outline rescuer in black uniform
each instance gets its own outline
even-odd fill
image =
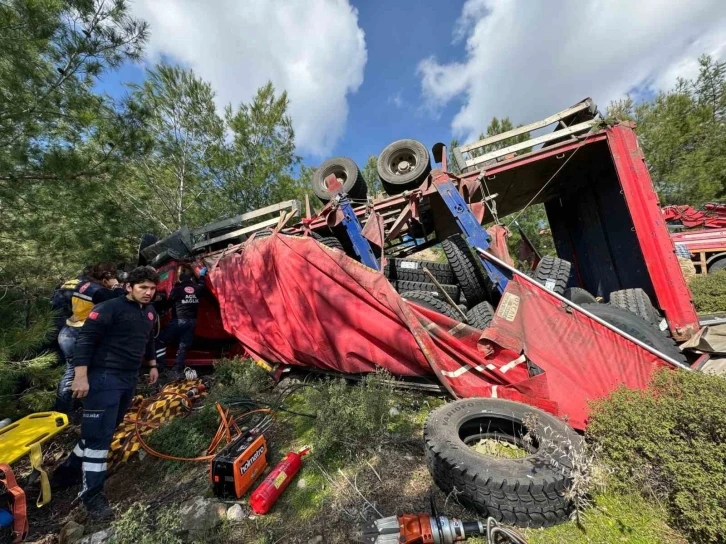
[[[200,302],[206,288],[203,282],[207,270],[205,266],[200,272],[201,283],[197,283],[194,278],[193,269],[182,265],[179,269],[179,283],[173,288],[165,305],[167,307],[171,304],[172,314],[172,319],[165,329],[161,331],[157,340],[157,348],[156,355],[162,369],[165,364],[165,357],[166,343],[170,341],[178,341],[177,354],[173,374],[179,375],[183,372],[186,359],[187,351],[193,342]]]
[[[113,517],[103,490],[107,467],[106,460],[115,428],[127,412],[134,395],[142,359],[146,359],[150,364],[149,382],[153,385],[158,379],[154,346],[154,332],[157,315],[151,303],[160,277],[152,267],[139,267],[128,275],[127,296],[113,299],[95,306],[89,314],[78,336],[73,360],[75,375],[72,386],[73,397],[83,399],[84,406],[80,440],[74,450],[54,474],[53,483],[60,488],[76,483],[82,475],[82,489],[79,495],[91,517],[98,519]]]
[[[64,283],[56,293],[53,300],[55,310],[57,302],[58,311],[67,315],[65,323],[59,333],[57,340],[66,365],[66,370],[58,386],[57,391],[55,410],[67,414],[71,412],[73,405],[71,387],[74,377],[74,369],[73,360],[77,337],[93,307],[107,300],[121,296],[125,296],[126,292],[119,284],[117,278],[117,267],[112,263],[99,263],[87,266],[82,276],[75,280]],[[70,299],[69,307],[64,305]]]

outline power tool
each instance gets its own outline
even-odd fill
[[[213,490],[216,496],[224,498],[230,498],[235,497],[239,499],[246,493],[268,465],[267,459],[268,447],[264,435],[257,429],[244,430],[240,435],[217,454],[212,460],[210,474]]]
[[[383,518],[362,526],[351,535],[354,541],[364,544],[451,544],[464,541],[471,537],[485,535],[490,544],[497,543],[527,544],[522,536],[511,529],[499,526],[493,518],[489,518],[486,524],[476,521],[464,522],[438,515],[432,497],[431,502],[432,514],[406,514]]]

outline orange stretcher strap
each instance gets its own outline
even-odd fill
[[[13,534],[13,543],[19,543],[23,541],[27,535],[29,530],[29,524],[27,518],[26,501],[24,492],[18,485],[13,472],[9,465],[0,462],[0,484],[4,485],[13,498],[13,503],[11,507],[11,512],[14,519]]]

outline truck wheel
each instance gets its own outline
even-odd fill
[[[608,304],[581,304],[582,308],[587,310],[593,314],[635,338],[677,361],[686,364],[686,357],[678,348],[675,342],[672,338],[662,334],[660,330],[652,324],[645,321],[637,315],[627,310]]]
[[[541,259],[535,271],[535,279],[542,284],[548,289],[558,294],[563,295],[571,280],[572,266],[570,262],[553,256],[546,256]]]
[[[475,328],[483,330],[489,327],[494,317],[494,309],[488,301],[484,301],[474,306],[466,313],[468,324]]]
[[[707,270],[708,274],[714,273],[722,270],[726,269],[726,257],[722,257],[714,261],[708,266]]]
[[[330,248],[345,252],[342,243],[336,237],[332,236],[323,236],[315,232],[311,232],[311,237],[320,243]]]
[[[660,321],[658,313],[652,304],[650,299],[643,289],[639,288],[627,289],[612,292],[609,297],[609,301],[610,305],[627,310],[640,317],[649,323],[657,326]]]
[[[438,262],[400,259],[391,259],[384,268],[385,275],[391,280],[395,280],[412,281],[430,283],[431,281],[428,275],[424,272],[424,267],[429,270],[439,283],[451,285],[458,283],[456,277],[451,267],[448,263],[442,263]]]
[[[401,293],[401,297],[405,300],[409,301],[458,321],[459,321],[461,317],[455,308],[454,308],[444,300],[427,291],[409,291]]]
[[[524,404],[504,400],[473,398],[448,403],[432,412],[425,423],[424,434],[427,466],[437,486],[446,493],[454,492],[456,497],[463,505],[506,524],[529,527],[541,527],[550,526],[568,519],[572,506],[566,495],[571,483],[572,459],[582,443],[580,436],[561,420],[543,411]],[[498,456],[488,452],[482,445],[492,445],[521,455]],[[528,429],[524,422],[530,423],[534,428]]]
[[[326,203],[331,200],[332,196],[324,179],[333,173],[342,185],[342,192],[347,193],[350,198],[357,199],[365,199],[367,194],[367,187],[358,167],[351,159],[343,157],[336,157],[326,161],[313,173],[312,180],[312,189],[316,196],[324,203]]]
[[[404,139],[392,143],[385,148],[378,157],[377,166],[377,172],[383,187],[387,194],[392,195],[399,194],[405,191],[418,188],[427,177],[431,169],[429,153],[426,147],[418,141],[410,139]]]
[[[596,303],[598,302],[596,298],[586,290],[578,287],[572,287],[564,290],[563,295],[566,299],[578,305],[590,303]]]
[[[439,299],[445,299],[444,295],[439,292],[439,288],[432,282],[395,281],[393,283],[395,289],[400,292],[423,291],[431,293],[437,293]],[[460,292],[459,286],[455,285],[449,285],[441,284],[443,289],[455,302],[459,300]]]
[[[441,245],[465,296],[468,306],[472,307],[488,298],[488,282],[477,257],[475,257],[465,239],[460,234],[455,234],[444,240]]]

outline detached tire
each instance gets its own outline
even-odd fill
[[[572,266],[570,262],[553,256],[544,256],[541,260],[536,269],[534,278],[548,289],[560,295],[563,295],[571,280],[572,270]]]
[[[561,420],[547,413],[524,404],[503,400],[474,398],[449,403],[431,413],[424,427],[425,452],[428,469],[439,488],[446,493],[456,490],[456,497],[463,505],[503,523],[525,527],[546,527],[568,520],[572,507],[565,495],[570,486],[571,453],[581,446],[581,437]],[[479,453],[469,446],[482,439],[492,439],[517,445],[528,453],[526,457],[513,459]],[[527,429],[524,420],[537,422],[535,429]],[[529,432],[534,439],[529,443],[522,438]]]
[[[665,335],[656,327],[652,324],[647,322],[637,315],[627,310],[608,304],[582,304],[582,308],[587,310],[593,314],[635,338],[677,361],[686,364],[686,357],[678,348],[674,340],[670,337]]]
[[[489,282],[478,260],[473,254],[466,240],[461,235],[455,234],[444,240],[441,245],[460,285],[468,306],[472,307],[488,298],[488,288]]]
[[[399,194],[405,191],[418,188],[426,178],[431,170],[429,151],[423,144],[415,140],[405,139],[391,143],[380,154],[377,161],[377,172],[383,187],[387,194],[392,195]]]
[[[489,327],[494,317],[494,308],[489,302],[485,301],[474,306],[466,313],[468,324],[475,328],[483,330]]]
[[[649,323],[657,326],[660,321],[659,316],[649,297],[642,288],[633,288],[612,292],[609,297],[609,301],[610,305],[627,310],[640,317]]]
[[[326,161],[313,173],[312,180],[312,189],[316,196],[324,203],[329,202],[333,196],[329,190],[324,179],[333,173],[342,185],[342,192],[347,193],[350,198],[357,199],[365,199],[367,195],[367,186],[358,167],[351,159],[343,157],[336,157]]]
[[[461,317],[455,308],[454,308],[444,300],[427,291],[410,291],[401,293],[401,297],[407,300],[455,320],[459,321]]]
[[[597,299],[590,293],[586,290],[578,287],[572,287],[564,290],[563,295],[566,299],[574,303],[579,305],[586,304],[593,304],[598,303]]]

